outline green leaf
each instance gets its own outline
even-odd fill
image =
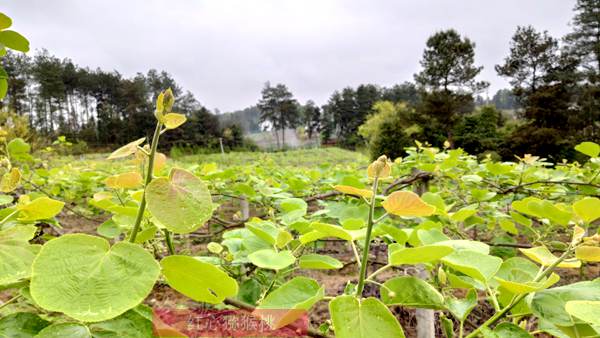
[[[39,197],[31,202],[24,205],[18,205],[17,207],[19,210],[19,221],[25,222],[38,220],[49,219],[55,216],[61,212],[64,205],[64,202],[51,199],[47,197]]]
[[[485,283],[496,274],[502,263],[502,259],[497,257],[484,254],[476,251],[468,250],[463,250],[461,251],[457,251],[443,258],[442,257],[442,262],[453,269],[484,283]]]
[[[32,159],[30,154],[31,146],[27,143],[21,138],[15,138],[8,143],[7,149],[11,159],[21,161],[29,161]]]
[[[62,312],[75,319],[86,322],[95,322],[113,318],[136,306],[146,298],[152,289],[160,271],[159,265],[150,253],[137,245],[125,242],[120,242],[111,247],[108,241],[102,238],[83,234],[69,234],[47,242],[42,248],[32,266],[31,295],[37,304],[48,311]]]
[[[591,223],[600,217],[600,199],[593,197],[587,197],[573,203],[573,209],[576,215],[580,217],[585,223]]]
[[[163,122],[164,124],[166,129],[175,129],[185,123],[187,119],[185,115],[176,113],[169,113],[163,116]]]
[[[311,223],[311,227],[317,231],[327,236],[323,237],[334,237],[349,241],[354,240],[350,232],[339,226],[334,225],[325,223],[317,222]]]
[[[331,317],[335,330],[335,336],[338,338],[405,338],[402,328],[394,316],[385,305],[375,298],[368,298],[360,300],[352,296],[345,295],[339,296],[330,302],[329,307]]]
[[[259,267],[267,269],[280,270],[285,268],[293,264],[296,259],[290,251],[286,250],[278,252],[272,249],[264,249],[251,253],[248,257],[253,264]]]
[[[554,264],[558,259],[555,255],[550,252],[547,247],[543,246],[539,246],[537,247],[522,249],[524,248],[519,249],[522,253],[532,260],[538,263],[543,266],[549,266]],[[581,265],[581,261],[574,259],[565,259],[556,266],[562,268],[579,268]]]
[[[271,323],[271,327],[279,328],[293,322],[306,312],[298,310],[307,310],[324,297],[324,288],[320,286],[315,280],[308,278],[299,276],[292,279],[270,293],[265,298],[256,309],[254,313],[259,315],[264,315],[271,317],[275,314],[277,318],[271,318],[275,320]],[[268,309],[274,309],[278,312],[268,311],[261,311]]]
[[[600,301],[600,278],[593,281],[578,282],[568,285],[553,288],[536,292],[531,299],[531,309],[534,315],[541,319],[546,320],[556,325],[566,327],[575,325],[574,319],[565,309],[567,302],[574,301]]]
[[[76,323],[60,323],[56,324],[53,324],[42,329],[35,338],[62,338],[66,337],[73,338],[91,338],[92,336],[90,330],[84,325]]]
[[[387,305],[400,305],[409,307],[435,309],[444,309],[444,297],[432,286],[423,280],[412,276],[403,276],[390,279],[383,284],[384,287],[380,288],[381,296],[381,300]]]
[[[160,263],[161,264],[163,273],[169,285],[179,292],[197,301],[215,304],[221,303],[227,297],[235,296],[238,291],[238,286],[236,281],[219,268],[211,264],[203,262],[188,256],[173,255],[164,258]]]
[[[13,338],[32,338],[44,328],[50,324],[50,322],[43,319],[33,313],[20,312],[8,315],[0,319],[0,337]]]
[[[441,259],[441,258],[450,254],[455,250],[452,247],[443,245],[427,245],[413,248],[402,248],[389,252],[389,263],[396,266],[401,265],[408,265],[432,262]]]
[[[36,227],[32,225],[26,225],[22,226],[17,226],[4,230],[0,231],[0,286],[16,283],[31,276],[31,265],[39,250],[39,246],[29,244],[29,240],[31,240],[36,232]]]
[[[12,21],[10,17],[9,17],[3,13],[0,13],[0,30],[3,30],[8,28],[12,25]]]
[[[181,169],[173,168],[169,178],[158,178],[153,180],[147,187],[145,191],[148,208],[152,215],[170,231],[177,233],[189,233],[194,231],[203,226],[205,222],[209,220],[212,215],[214,206],[213,207],[211,195],[204,182],[189,172]]]
[[[282,248],[289,243],[292,239],[292,235],[285,230],[278,227],[272,222],[259,219],[253,219],[245,224],[248,229],[257,236],[272,245],[277,245],[277,247]]]
[[[0,99],[4,99],[6,96],[8,89],[8,82],[6,78],[0,78]],[[6,49],[0,49],[0,51],[4,50]]]
[[[332,257],[324,255],[316,254],[305,254],[299,258],[299,264],[300,268],[305,269],[319,269],[323,270],[332,269],[340,269],[343,267],[343,263],[336,259]]]
[[[384,223],[378,226],[378,228],[382,230],[387,234],[391,236],[396,242],[397,243],[402,245],[405,244],[408,239],[408,237],[407,233],[396,227],[396,226]]]
[[[584,154],[593,158],[594,157],[598,157],[600,153],[600,145],[597,144],[593,142],[583,142],[575,146],[575,151],[576,150]]]
[[[94,334],[94,338],[119,338],[123,337],[132,338],[139,338],[154,337],[153,328],[153,316],[152,309],[147,306],[142,304],[132,309],[117,317],[110,320],[91,324],[88,325],[91,330]]]
[[[116,223],[111,219],[108,219],[108,220],[99,225],[96,231],[100,235],[107,238],[117,238],[123,231],[123,229]]]
[[[446,306],[453,316],[457,318],[461,322],[465,320],[477,304],[477,293],[475,289],[470,289],[467,293],[465,298],[459,299],[455,298],[451,298],[446,301]]]
[[[532,338],[534,337],[525,330],[517,325],[507,322],[498,324],[494,329],[492,338]],[[488,336],[484,334],[484,338],[488,338]]]
[[[571,315],[590,324],[600,326],[600,301],[568,301],[565,305],[565,310]]]
[[[136,153],[138,150],[138,146],[140,146],[146,139],[147,138],[143,137],[127,144],[114,151],[108,156],[107,160],[122,158],[129,156]]]
[[[14,200],[12,196],[3,194],[0,194],[0,206],[7,205],[7,204],[11,204],[13,201]]]
[[[456,212],[450,217],[453,221],[458,222],[463,222],[468,218],[476,214],[478,210],[468,207],[460,209]]]
[[[24,37],[20,34],[14,31],[8,30],[0,31],[0,43],[6,47],[15,50],[23,52],[29,52],[29,41]]]

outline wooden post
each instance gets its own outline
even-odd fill
[[[240,199],[241,212],[242,216],[242,220],[245,221],[249,220],[250,216],[250,212],[249,203],[246,197],[247,196],[242,195]]]
[[[221,153],[222,155],[226,154],[224,152],[224,149],[222,139],[220,136],[219,139]]]
[[[428,309],[417,309],[415,314],[417,325],[416,329],[417,333],[417,338],[435,338],[435,315],[434,310]],[[415,182],[414,188],[414,192],[420,196],[428,191],[428,183],[426,179],[422,179]],[[418,265],[416,268],[418,277],[422,279],[426,280],[430,277],[428,272],[423,265]],[[413,174],[417,171],[413,169]]]

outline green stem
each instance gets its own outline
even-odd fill
[[[388,265],[390,264],[386,265],[377,270],[367,277],[367,279],[371,280],[376,276],[381,273],[387,270],[392,267],[392,265]]]
[[[357,296],[361,297],[365,282],[368,264],[369,255],[371,239],[371,235],[374,222],[373,217],[375,206],[375,199],[377,194],[378,182],[378,177],[375,177],[373,184],[372,190],[373,194],[371,200],[368,218],[367,230],[366,234],[365,243],[363,251],[363,257],[361,261],[359,279],[356,291]]]
[[[163,232],[165,236],[165,241],[167,245],[168,250],[170,255],[175,255],[175,249],[171,235],[170,231],[166,229],[163,229]]]
[[[160,135],[161,123],[157,122],[151,145],[151,149],[149,157],[145,181],[144,186],[144,190],[148,184],[152,181],[153,173],[154,161]],[[135,223],[129,238],[129,242],[134,243],[138,232],[139,232],[142,220],[144,215],[146,204],[145,194],[143,193]]]
[[[494,324],[499,320],[515,306],[528,295],[528,293],[524,293],[514,297],[508,305],[496,313],[491,317],[483,324],[475,330],[465,337],[467,338],[473,338],[477,336],[483,329],[488,327]],[[548,275],[563,261],[573,252],[574,248],[573,246],[570,246],[559,258],[550,265],[540,274],[534,279],[534,282],[538,282]]]
[[[495,311],[499,311],[500,310],[500,306],[496,297],[496,296],[491,288],[487,285],[486,286],[487,292],[492,302],[493,308],[494,306]]]

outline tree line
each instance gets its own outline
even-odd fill
[[[52,55],[45,49],[31,56],[9,52],[2,60],[3,66],[8,74],[8,94],[1,104],[2,109],[20,116],[28,117],[30,128],[43,136],[50,138],[62,135],[73,141],[84,141],[93,146],[98,147],[110,146],[124,143],[133,138],[147,136],[148,130],[152,130],[152,113],[156,95],[166,88],[171,88],[176,96],[175,110],[187,116],[188,122],[174,133],[165,136],[166,147],[178,146],[218,147],[220,137],[227,147],[235,148],[243,145],[242,131],[240,126],[232,123],[219,123],[218,117],[202,105],[191,92],[183,90],[167,72],[152,69],[145,74],[139,73],[129,79],[116,71],[109,72],[98,68],[94,70],[78,66],[71,59],[60,59]]]
[[[573,146],[582,141],[599,141],[600,135],[600,0],[577,0],[571,25],[573,30],[561,39],[553,37],[546,31],[539,31],[531,26],[518,26],[510,42],[510,48],[503,63],[494,66],[497,74],[508,79],[513,88],[500,90],[490,99],[484,99],[480,94],[489,84],[478,79],[482,66],[475,64],[475,43],[452,29],[437,32],[428,38],[420,63],[421,71],[414,75],[414,80],[387,89],[367,84],[334,92],[325,105],[317,108],[311,100],[304,105],[296,104],[296,109],[277,109],[277,101],[271,98],[274,94],[273,88],[281,88],[288,100],[294,99],[284,85],[266,85],[259,105],[263,120],[272,121],[272,127],[278,128],[302,125],[310,135],[319,134],[325,143],[333,139],[339,145],[351,148],[367,144],[374,156],[383,153],[393,156],[402,156],[404,147],[413,145],[412,140],[419,140],[438,146],[461,147],[473,154],[489,154],[510,160],[515,154],[534,153],[557,161],[574,157]],[[390,104],[376,104],[385,100]],[[272,120],[275,114],[278,121]]]
[[[285,143],[283,129],[301,127],[307,137],[348,148],[368,147],[373,154],[385,152],[390,156],[401,156],[404,148],[417,140],[437,146],[461,147],[473,154],[490,154],[503,158],[512,158],[514,154],[533,153],[557,160],[573,157],[572,146],[582,140],[598,141],[600,137],[600,15],[600,0],[576,0],[571,32],[560,39],[530,26],[517,27],[503,62],[495,66],[496,74],[509,80],[511,88],[498,90],[491,98],[483,98],[480,93],[490,85],[478,78],[483,67],[475,63],[475,42],[452,29],[436,32],[427,40],[420,64],[421,68],[412,80],[389,87],[367,84],[336,90],[321,107],[311,100],[301,104],[284,84],[266,83],[256,105],[237,112],[218,114],[203,107],[191,92],[183,90],[167,72],[154,70],[128,78],[115,71],[94,70],[78,66],[68,59],[60,59],[43,50],[32,56],[10,53],[1,60],[8,74],[8,94],[1,104],[3,109],[28,118],[31,128],[46,136],[64,135],[73,140],[82,140],[97,146],[120,144],[133,137],[144,136],[151,127],[152,102],[159,91],[171,86],[177,98],[175,109],[188,117],[189,122],[167,141],[166,146],[216,147],[220,137],[232,148],[244,145],[242,134],[268,129],[276,133],[282,147]]]

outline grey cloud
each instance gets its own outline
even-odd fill
[[[435,31],[452,27],[476,42],[477,62],[485,67],[480,78],[491,82],[490,94],[508,84],[494,73],[493,66],[501,62],[508,52],[508,43],[517,26],[530,24],[559,37],[568,32],[574,1],[560,0],[462,0],[458,1],[440,0],[184,0],[173,1],[139,0],[14,0],[4,4],[3,10],[15,20],[15,28],[31,39],[32,48],[46,48],[58,57],[69,57],[81,66],[98,67],[131,75],[153,68],[167,70],[183,86],[193,92],[200,101],[208,107],[225,111],[239,109],[257,102],[264,81],[286,83],[301,102],[311,99],[324,104],[332,92],[345,86],[366,83],[389,85],[411,79],[418,68],[426,38]]]

